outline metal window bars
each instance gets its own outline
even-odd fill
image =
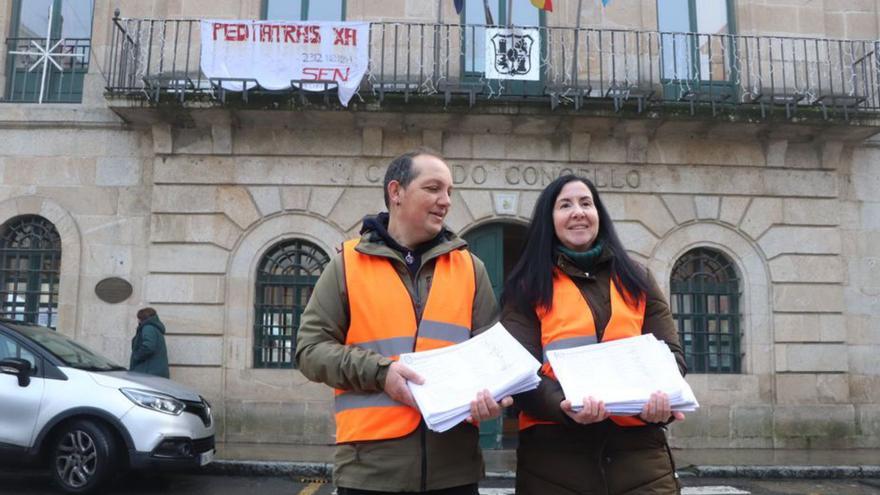
[[[263,258],[258,268],[255,295],[254,347],[254,368],[295,368],[294,358],[296,333],[300,323],[300,317],[312,292],[314,286],[324,267],[329,261],[328,255],[317,246],[307,241],[295,239],[283,242],[270,250]]]
[[[741,373],[742,354],[741,349],[740,301],[741,291],[737,272],[730,260],[722,253],[714,249],[698,248],[687,252],[677,261],[673,269],[670,282],[672,312],[680,337],[689,371],[700,373]]]
[[[4,101],[30,103],[39,101],[41,85],[45,84],[44,90],[43,103],[78,103],[82,102],[84,78],[88,70],[91,53],[91,42],[90,38],[49,39],[49,48],[55,47],[49,54],[54,54],[47,63],[45,83],[43,82],[41,50],[45,50],[45,38],[7,38],[7,82]]]
[[[0,316],[11,319],[29,322],[55,328],[57,324],[61,253],[61,242],[59,234],[52,223],[41,217],[33,215],[26,215],[11,219],[5,224],[0,232]]]
[[[470,105],[492,101],[547,101],[553,110],[569,107],[577,111],[588,105],[610,104],[612,110],[680,107],[694,115],[702,107],[715,113],[720,109],[754,109],[766,117],[776,109],[785,110],[786,118],[796,118],[798,109],[811,108],[826,118],[880,111],[878,88],[880,59],[875,41],[786,37],[558,27],[539,27],[541,41],[532,48],[541,50],[538,82],[486,79],[484,69],[493,59],[486,56],[485,25],[376,22],[371,24],[368,71],[360,87],[360,97],[380,102],[398,95],[405,103],[414,97],[433,97],[447,105],[458,99]],[[115,17],[107,68],[107,89],[109,96],[144,97],[151,103],[169,95],[182,102],[195,99],[220,99],[217,81],[210,81],[200,72],[199,19],[135,19]],[[296,84],[289,91],[292,100],[306,101],[302,94],[294,95]]]

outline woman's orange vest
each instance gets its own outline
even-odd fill
[[[541,337],[544,354],[541,372],[552,379],[556,378],[546,354],[548,350],[564,349],[597,343],[596,327],[592,311],[578,288],[569,276],[556,269],[554,275],[552,307],[548,310],[543,307],[536,311],[541,323]],[[646,299],[643,295],[635,307],[629,304],[619,290],[611,277],[610,287],[611,315],[603,335],[603,342],[641,335],[645,315]],[[552,422],[539,420],[521,412],[519,420],[519,429],[523,430],[537,424],[555,424]],[[640,426],[646,424],[634,416],[611,416],[611,420],[621,426]]]
[[[359,240],[346,241],[343,246],[343,260],[350,315],[345,344],[376,352],[395,361],[401,353],[439,348],[462,342],[470,338],[475,287],[475,275],[473,261],[467,250],[454,250],[437,258],[430,290],[421,318],[418,322],[415,303],[389,258],[363,254],[355,250]],[[414,431],[420,423],[421,415],[417,410],[393,400],[383,392],[360,392],[336,389],[335,403],[336,443],[390,439],[402,437]]]

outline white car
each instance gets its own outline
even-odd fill
[[[214,460],[214,427],[210,404],[196,392],[168,379],[128,371],[70,339],[48,328],[0,319],[0,465],[44,463],[49,467],[57,484],[68,493],[84,494],[97,492],[117,474],[129,469],[158,469],[202,466]]]

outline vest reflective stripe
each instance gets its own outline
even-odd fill
[[[591,336],[573,337],[558,340],[548,343],[543,350],[543,363],[549,363],[547,356],[547,351],[567,349],[597,343],[596,335]]]
[[[428,338],[438,340],[447,341],[453,343],[460,343],[470,339],[470,329],[462,326],[435,321],[430,321],[423,318],[419,326],[418,338]]]
[[[343,258],[350,317],[345,344],[373,351],[395,360],[402,353],[443,347],[463,341],[470,337],[470,332],[475,290],[475,274],[471,256],[466,250],[456,250],[438,257],[435,263],[434,274],[421,322],[417,322],[413,300],[390,259],[358,253],[355,248],[360,240],[350,240],[343,244]],[[336,443],[390,439],[405,436],[416,429],[422,418],[418,411],[393,400],[384,392],[364,393],[337,389],[335,401]]]
[[[337,413],[345,410],[375,407],[381,407],[398,406],[399,404],[384,393],[366,393],[347,391],[336,396],[334,406]]]
[[[537,315],[541,322],[541,338],[544,351],[544,362],[541,369],[542,373],[555,380],[555,375],[549,362],[546,358],[546,350],[569,348],[597,342],[595,322],[592,311],[575,283],[559,270],[554,270],[553,304],[549,310],[542,308],[536,311]],[[610,283],[611,316],[603,334],[603,342],[641,335],[646,305],[646,297],[642,297],[635,306],[630,305],[612,279]],[[539,424],[555,424],[552,422],[539,420],[521,412],[519,420],[520,430]],[[621,426],[632,426],[645,425],[642,421],[634,417],[611,416],[612,421]]]
[[[414,346],[415,339],[412,337],[397,337],[395,338],[385,339],[369,342],[362,342],[354,345],[358,347],[376,352],[383,356],[391,358],[402,353],[411,352]]]

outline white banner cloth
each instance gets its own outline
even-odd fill
[[[201,70],[209,78],[252,79],[265,89],[278,90],[291,88],[291,80],[333,81],[337,83],[340,102],[345,106],[357,91],[369,64],[369,22],[304,22],[237,20],[201,20]],[[254,82],[224,81],[223,86],[226,90],[240,91],[254,86]],[[304,84],[304,90],[321,91],[325,89],[325,84]]]
[[[540,80],[540,52],[541,46],[539,28],[486,28],[485,51],[485,79],[500,79],[536,81]]]

